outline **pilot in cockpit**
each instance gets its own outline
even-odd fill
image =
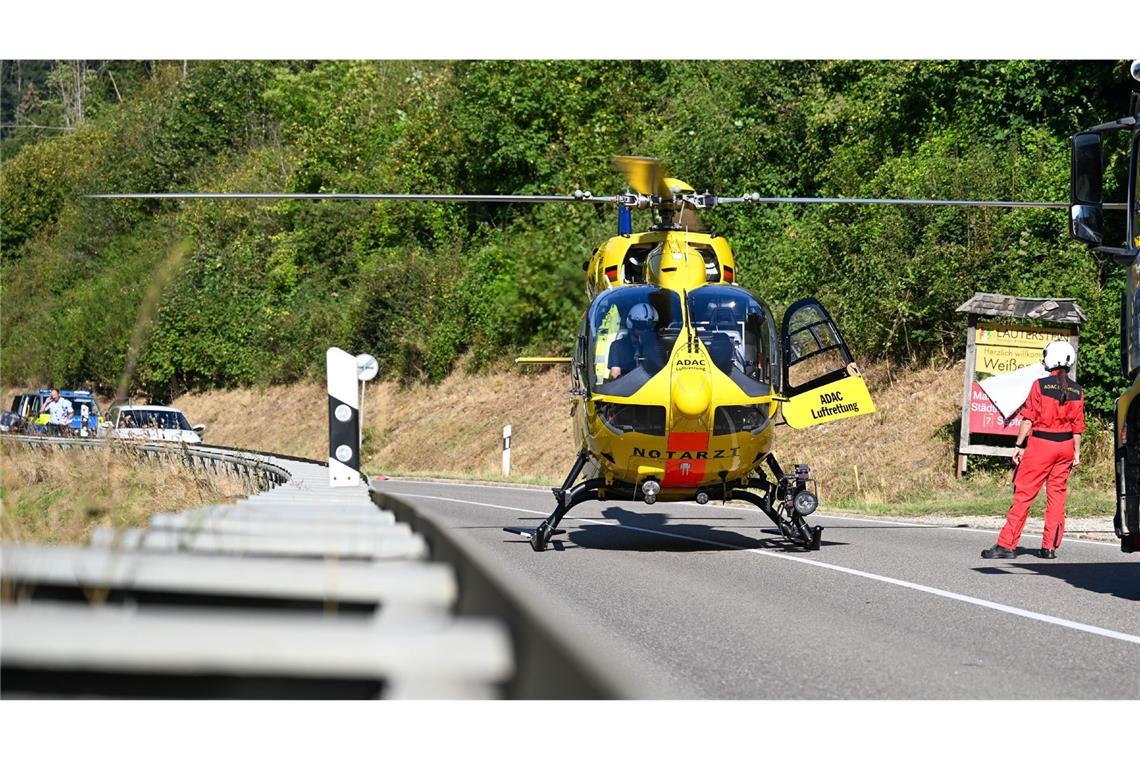
[[[617,339],[610,348],[609,357],[610,379],[617,378],[632,371],[641,364],[651,376],[662,368],[661,351],[656,332],[658,316],[656,310],[649,303],[637,303],[630,310],[625,319],[626,333]]]

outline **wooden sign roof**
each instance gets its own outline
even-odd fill
[[[1025,298],[1000,294],[982,293],[976,292],[972,298],[958,307],[957,312],[994,317],[1002,317],[1063,323],[1078,324],[1088,319],[1074,299],[1050,298]]]

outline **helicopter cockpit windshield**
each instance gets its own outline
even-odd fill
[[[688,292],[688,305],[691,323],[698,337],[706,347],[715,366],[750,396],[762,396],[770,393],[772,380],[776,375],[774,364],[776,340],[775,324],[768,309],[744,289],[732,286],[708,285]]]
[[[628,286],[609,291],[598,298],[591,307],[589,317],[591,356],[591,386],[596,392],[620,396],[631,396],[664,367],[684,324],[680,299],[675,292],[652,286]]]

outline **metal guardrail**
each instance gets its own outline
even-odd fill
[[[513,677],[504,684],[504,695],[509,698],[528,699],[656,699],[665,697],[645,687],[639,673],[606,652],[591,648],[575,636],[576,622],[561,609],[546,601],[546,594],[538,587],[520,587],[519,578],[508,578],[495,558],[476,543],[447,528],[406,500],[374,489],[370,497],[382,509],[393,513],[429,542],[435,559],[445,562],[455,569],[460,590],[458,612],[469,615],[488,616],[503,621],[510,631],[515,645],[515,668]]]
[[[193,470],[209,471],[216,475],[227,474],[241,480],[249,491],[263,491],[289,481],[291,476],[287,468],[238,450],[220,451],[213,447],[201,447],[177,443],[154,443],[105,438],[72,438],[8,434],[0,434],[0,441],[23,445],[32,448],[73,448],[95,450],[104,450],[109,447],[116,451],[126,452],[155,461],[176,461]]]
[[[196,467],[237,469],[251,486],[269,487],[231,505],[216,505],[153,516],[146,529],[95,530],[89,546],[0,545],[0,691],[4,697],[353,698],[495,698],[514,675],[514,651],[505,625],[492,619],[456,615],[459,593],[453,568],[429,559],[426,540],[369,500],[367,487],[329,488],[327,468],[316,463],[192,447],[133,444],[123,448],[148,459],[178,459]],[[106,442],[5,435],[3,440],[33,447],[57,446],[91,448]]]
[[[574,620],[504,574],[484,551],[397,497],[365,487],[330,488],[327,466],[310,460],[214,447],[0,435],[0,440],[33,447],[116,447],[152,461],[169,460],[242,477],[252,495],[235,503],[154,515],[145,529],[95,530],[88,546],[0,545],[0,689],[4,697],[83,696],[246,698],[304,697],[581,698],[650,698],[635,672],[574,640]]]

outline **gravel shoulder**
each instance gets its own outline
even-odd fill
[[[979,516],[918,515],[911,517],[875,517],[879,519],[953,527],[965,527],[977,529],[992,529],[997,535],[1004,523],[1006,517],[987,515]],[[1110,542],[1119,541],[1115,534],[1111,517],[1066,518],[1065,529],[1065,537]],[[1025,525],[1022,544],[1026,543],[1024,534],[1040,534],[1043,530],[1043,518],[1031,515]],[[853,513],[829,513],[834,516],[859,516]]]

